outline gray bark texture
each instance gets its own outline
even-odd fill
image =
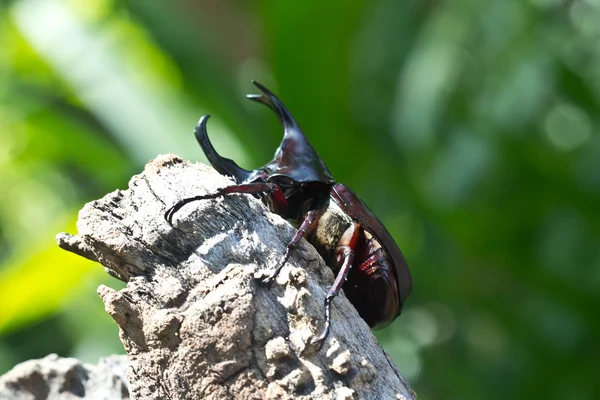
[[[85,364],[74,358],[60,358],[54,353],[42,359],[26,361],[16,366],[10,371],[0,377],[0,400],[32,400],[55,399],[79,399],[83,398],[101,400],[109,400],[130,399],[127,387],[126,372],[128,361],[126,356],[111,356],[100,360],[98,365]]]
[[[178,200],[215,191],[234,182],[202,164],[191,164],[173,155],[165,155],[149,162],[142,174],[132,177],[127,190],[118,190],[88,204],[80,211],[76,236],[60,233],[56,238],[61,247],[102,264],[109,273],[127,282],[126,288],[117,291],[102,285],[98,290],[106,309],[120,328],[120,336],[130,360],[127,376],[131,398],[144,399],[415,399],[413,391],[343,294],[334,300],[332,310],[332,329],[322,348],[310,344],[310,339],[321,332],[324,320],[323,301],[335,276],[311,245],[304,240],[293,250],[289,261],[271,285],[262,284],[259,279],[278,265],[295,230],[287,221],[267,210],[262,202],[249,195],[236,194],[212,200],[196,201],[185,206],[175,216],[172,228],[164,219],[164,212]]]

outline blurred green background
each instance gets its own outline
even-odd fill
[[[353,188],[386,225],[401,246],[412,270],[415,288],[400,319],[377,335],[422,399],[592,399],[600,397],[599,311],[600,294],[600,0],[459,0],[287,1],[179,0],[175,1],[23,0],[0,4],[0,374],[21,361],[54,352],[96,363],[98,357],[123,351],[116,328],[94,292],[99,284],[122,287],[98,265],[56,248],[53,235],[61,231],[75,232],[76,213],[84,203],[127,185],[128,179],[158,154],[171,152],[192,160],[204,160],[191,132],[201,114],[211,113],[210,135],[219,151],[249,169],[269,161],[282,135],[276,119],[267,109],[245,100],[243,94],[257,92],[249,80],[260,80],[285,102],[337,179]]]

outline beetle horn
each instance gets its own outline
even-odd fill
[[[326,166],[309,142],[296,121],[280,100],[266,88],[256,81],[251,81],[262,93],[261,95],[249,94],[246,98],[266,105],[274,111],[278,117],[284,129],[284,136],[280,145],[275,154],[275,159],[264,167],[273,175],[279,174],[284,175],[299,182],[308,182],[312,181],[327,184],[332,184],[334,180]]]
[[[250,177],[252,172],[241,168],[232,160],[227,158],[221,157],[216,151],[208,137],[206,126],[207,122],[211,115],[206,115],[201,117],[195,129],[194,134],[204,153],[213,167],[221,174],[224,175],[232,176],[238,184],[239,183],[243,182]]]
[[[275,112],[284,128],[284,140],[293,135],[297,141],[300,137],[306,140],[298,124],[280,100],[271,92],[268,89],[258,82],[253,80],[252,82],[263,94],[260,95],[252,94],[245,96],[250,100],[265,104]]]

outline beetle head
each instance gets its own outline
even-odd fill
[[[331,185],[336,183],[327,167],[306,138],[296,121],[278,98],[258,82],[253,81],[254,85],[261,91],[262,95],[247,95],[248,99],[267,105],[276,113],[284,129],[284,137],[272,161],[261,168],[253,171],[246,170],[238,166],[233,160],[220,156],[213,147],[208,137],[206,126],[209,115],[203,116],[200,120],[195,130],[195,135],[197,140],[211,164],[219,173],[233,177],[237,183],[253,181],[258,177],[267,178],[280,177],[280,182],[285,179],[301,183],[316,182],[320,184]]]

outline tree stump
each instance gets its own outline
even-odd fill
[[[189,203],[177,213],[171,227],[164,219],[165,210],[180,199],[211,192],[234,183],[205,165],[189,163],[173,155],[165,155],[149,162],[142,174],[132,177],[127,190],[118,190],[86,205],[80,212],[75,236],[64,233],[57,235],[58,246],[103,264],[108,273],[127,282],[127,287],[119,292],[102,285],[98,290],[106,309],[120,328],[120,336],[130,360],[128,371],[129,389],[135,399],[415,399],[414,393],[345,296],[341,295],[333,301],[331,332],[321,348],[310,344],[310,339],[321,332],[324,321],[323,304],[326,292],[333,281],[333,274],[310,244],[302,240],[272,285],[262,284],[259,278],[276,267],[295,231],[289,223],[266,209],[260,201],[251,196],[236,194],[217,199]]]

